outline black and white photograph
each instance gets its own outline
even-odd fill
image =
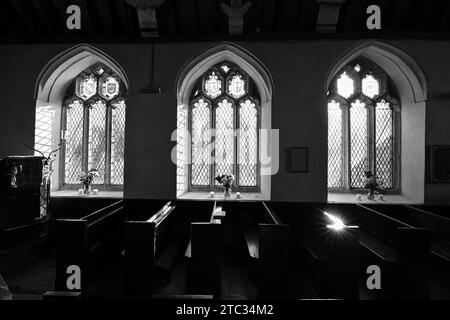
[[[43,303],[84,303],[120,300],[158,306],[164,315],[182,318],[284,318],[283,303],[302,304],[313,300],[316,308],[326,309],[341,302],[372,305],[381,301],[450,301],[450,2],[437,0],[1,0],[0,9],[0,308],[10,300],[39,300]]]

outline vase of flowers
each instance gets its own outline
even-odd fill
[[[382,191],[382,181],[375,176],[371,171],[365,171],[365,176],[366,176],[364,185],[368,192],[368,200],[374,200],[375,198],[375,193],[381,193]]]
[[[99,176],[98,170],[96,169],[92,169],[86,173],[85,172],[81,172],[80,176],[79,174],[79,178],[80,182],[83,184],[83,191],[85,195],[88,195],[90,190],[90,186],[95,178]]]
[[[230,198],[231,196],[231,187],[233,184],[234,179],[234,175],[220,175],[215,178],[215,180],[222,184],[225,189],[224,193],[224,197],[226,198]]]

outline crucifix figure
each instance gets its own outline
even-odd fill
[[[225,5],[227,4],[221,3],[220,5],[224,13],[228,16],[229,20],[229,35],[243,35],[244,16],[247,12],[251,6],[251,2],[248,2],[242,5],[242,0],[231,0],[231,6]]]

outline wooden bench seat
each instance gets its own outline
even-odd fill
[[[177,255],[182,247],[182,242],[178,237],[174,236],[177,232],[173,228],[172,221],[179,212],[176,205],[168,202],[159,210],[148,218],[147,217],[140,221],[126,221],[125,226],[125,236],[126,278],[126,293],[128,296],[141,297],[150,297],[153,293],[157,284],[163,284],[170,281],[172,267]]]
[[[155,267],[159,269],[157,272],[160,276],[165,278],[164,282],[166,282],[171,278],[169,276],[175,261],[179,253],[182,248],[183,242],[178,238],[172,238],[166,245],[157,259],[155,263]]]
[[[393,249],[387,246],[380,241],[366,233],[361,233],[359,236],[359,243],[367,249],[377,255],[381,259],[393,263],[397,262],[397,252]]]
[[[123,233],[123,229],[126,207],[124,201],[122,200],[114,203],[92,213],[90,213],[78,219],[56,219],[56,266],[55,291],[67,291],[80,292],[84,298],[88,295],[95,294],[95,292],[91,292],[90,280],[94,279],[97,281],[101,270],[113,259],[118,259],[122,250]],[[74,265],[79,267],[81,275],[81,288],[67,288],[67,268]]]
[[[288,280],[290,272],[290,241],[291,243],[290,227],[282,222],[272,209],[264,202],[260,203],[255,203],[253,216],[250,214],[247,218],[242,220],[246,223],[242,227],[242,232],[245,246],[247,250],[247,271],[251,279],[257,282],[258,286],[258,296],[262,298],[285,298],[289,296],[288,284]]]

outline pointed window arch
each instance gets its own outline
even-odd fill
[[[123,185],[124,164],[126,89],[120,77],[102,63],[98,63],[85,70],[75,77],[69,85],[63,102],[62,119],[62,148],[60,165],[62,174],[61,181],[61,187],[67,189],[76,188],[80,185],[79,174],[94,169],[98,171],[99,175],[92,183],[104,189],[115,186],[119,187]]]
[[[328,92],[328,188],[332,190],[358,190],[365,189],[365,172],[370,171],[375,174],[381,183],[384,190],[392,192],[400,192],[399,170],[400,163],[400,138],[397,133],[400,127],[400,105],[395,86],[384,70],[375,63],[367,59],[360,57],[350,62],[337,72],[330,84]]]
[[[235,176],[235,183],[234,190],[247,191],[260,191],[258,135],[260,126],[260,111],[259,94],[255,84],[249,75],[235,64],[228,61],[222,61],[209,69],[198,79],[193,87],[189,105],[188,120],[190,124],[191,144],[190,153],[191,157],[189,175],[189,190],[209,190],[217,188],[220,184],[213,178],[217,176],[231,174]]]

